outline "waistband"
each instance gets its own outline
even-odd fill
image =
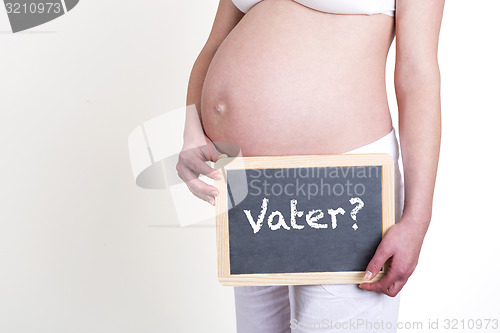
[[[391,132],[377,140],[360,147],[354,149],[343,154],[353,154],[376,153],[384,153],[388,154],[397,162],[399,158],[399,146],[394,127]]]

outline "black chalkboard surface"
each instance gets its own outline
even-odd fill
[[[225,285],[269,285],[292,284],[347,283],[361,283],[367,265],[386,231],[394,222],[394,162],[388,154],[346,154],[342,155],[314,155],[223,158],[215,165],[223,170],[225,178],[216,182],[220,195],[216,198],[219,281]],[[384,268],[378,278],[384,273]]]

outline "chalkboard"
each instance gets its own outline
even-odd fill
[[[219,192],[216,201],[219,281],[225,285],[264,285],[342,283],[362,283],[365,269],[387,229],[394,223],[394,162],[388,154],[346,154],[342,155],[313,155],[223,158],[215,165],[223,170],[224,179],[216,182]],[[385,270],[385,266],[376,278],[381,278]]]

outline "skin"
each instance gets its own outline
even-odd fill
[[[431,219],[433,194],[438,162],[441,130],[440,105],[440,76],[437,58],[438,39],[444,4],[444,0],[421,1],[397,0],[395,19],[386,15],[338,15],[318,12],[289,0],[266,0],[256,5],[246,14],[241,13],[230,0],[221,0],[210,36],[194,65],[189,82],[184,146],[176,169],[194,195],[213,204],[217,193],[215,188],[199,180],[197,175],[204,174],[215,179],[222,175],[204,163],[211,158],[215,161],[224,148],[212,142],[229,142],[240,148],[243,156],[341,153],[374,141],[390,132],[392,125],[385,88],[385,62],[391,42],[396,38],[395,90],[398,104],[400,144],[405,178],[405,205],[401,221],[388,230],[366,270],[366,283],[360,284],[360,288],[396,296],[415,269],[424,237]],[[381,281],[369,282],[387,261],[389,269]]]
[[[208,136],[214,141],[228,141],[239,145],[243,156],[250,156],[342,153],[376,140],[391,131],[392,125],[385,88],[385,63],[388,50],[393,39],[394,19],[386,15],[335,15],[314,10],[289,0],[266,0],[255,5],[223,41],[212,60],[205,79],[201,101],[201,111],[203,126]]]
[[[399,112],[399,124],[400,142],[405,179],[405,199],[403,215],[401,221],[389,229],[376,251],[366,270],[366,277],[373,276],[387,260],[390,266],[388,272],[380,281],[372,283],[363,283],[359,286],[366,290],[380,291],[390,296],[396,296],[405,284],[417,265],[421,247],[431,219],[432,211],[432,202],[440,148],[441,128],[440,75],[437,56],[438,41],[444,6],[444,0],[422,1],[398,0],[396,4],[396,53],[395,86]]]

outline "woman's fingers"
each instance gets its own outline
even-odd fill
[[[191,170],[193,170],[196,174],[197,175],[201,174],[205,175],[210,178],[215,180],[219,180],[222,179],[222,174],[220,170],[217,170],[213,168],[208,165],[203,161],[199,160],[195,160],[190,164]]]
[[[217,196],[217,189],[214,187],[209,185],[198,179],[194,180],[192,180],[186,183],[191,192],[197,197],[209,203],[214,206],[215,204],[215,196]]]
[[[199,154],[193,154],[193,152],[186,151],[179,154],[179,161],[177,165],[178,176],[185,182],[191,192],[197,197],[215,206],[215,197],[218,193],[217,188],[204,182],[198,178],[199,174],[205,174],[211,178],[215,179],[222,176],[219,171],[214,169],[209,166],[201,159]]]
[[[368,264],[365,274],[365,279],[370,280],[375,277],[382,268],[386,261],[393,255],[393,251],[391,251],[385,243],[383,238],[383,240],[377,248],[375,253],[371,260]]]
[[[387,239],[386,237],[379,245],[374,255],[368,265],[365,274],[365,280],[371,280],[378,274],[385,263],[388,262],[388,269],[384,276],[378,281],[370,283],[363,283],[358,286],[361,288],[370,291],[378,291],[389,295],[388,289],[403,277],[400,265],[394,261],[394,252],[387,244]]]
[[[185,165],[178,167],[178,172],[179,176],[186,184],[191,191],[195,194],[201,194],[208,195],[213,197],[217,195],[217,188],[202,181],[198,177],[199,173],[195,173],[192,169],[190,169]]]
[[[179,176],[186,184],[192,193],[199,198],[215,205],[215,198],[218,194],[217,187],[209,185],[199,179],[199,175],[201,174],[215,180],[219,180],[223,178],[222,171],[211,167],[205,162],[210,160],[213,162],[217,161],[220,157],[228,156],[226,152],[222,153],[219,148],[226,148],[232,151],[239,151],[239,147],[236,145],[228,143],[222,143],[220,147],[216,147],[214,143],[210,141],[207,145],[184,150],[179,155],[179,159],[176,167]]]
[[[372,259],[369,263],[367,267],[365,279],[371,280],[387,261],[387,270],[384,276],[378,281],[370,283],[362,283],[358,286],[365,290],[374,291],[378,291],[392,297],[396,296],[406,283],[408,279],[415,269],[418,258],[418,249],[409,251],[411,241],[405,238],[407,231],[402,225],[394,225],[389,230],[378,247]]]
[[[389,268],[387,273],[378,281],[370,283],[364,283],[360,284],[360,288],[370,291],[378,291],[386,294],[390,296],[396,296],[388,293],[389,288],[396,283],[402,278],[394,269]]]
[[[203,147],[195,148],[183,151],[179,154],[179,161],[177,165],[177,169],[179,172],[179,168],[186,167],[194,172],[194,178],[198,178],[198,175],[201,174],[205,175],[210,178],[217,180],[222,179],[222,173],[218,170],[211,167],[206,163],[207,159],[203,151]],[[184,181],[188,180],[181,177]]]

